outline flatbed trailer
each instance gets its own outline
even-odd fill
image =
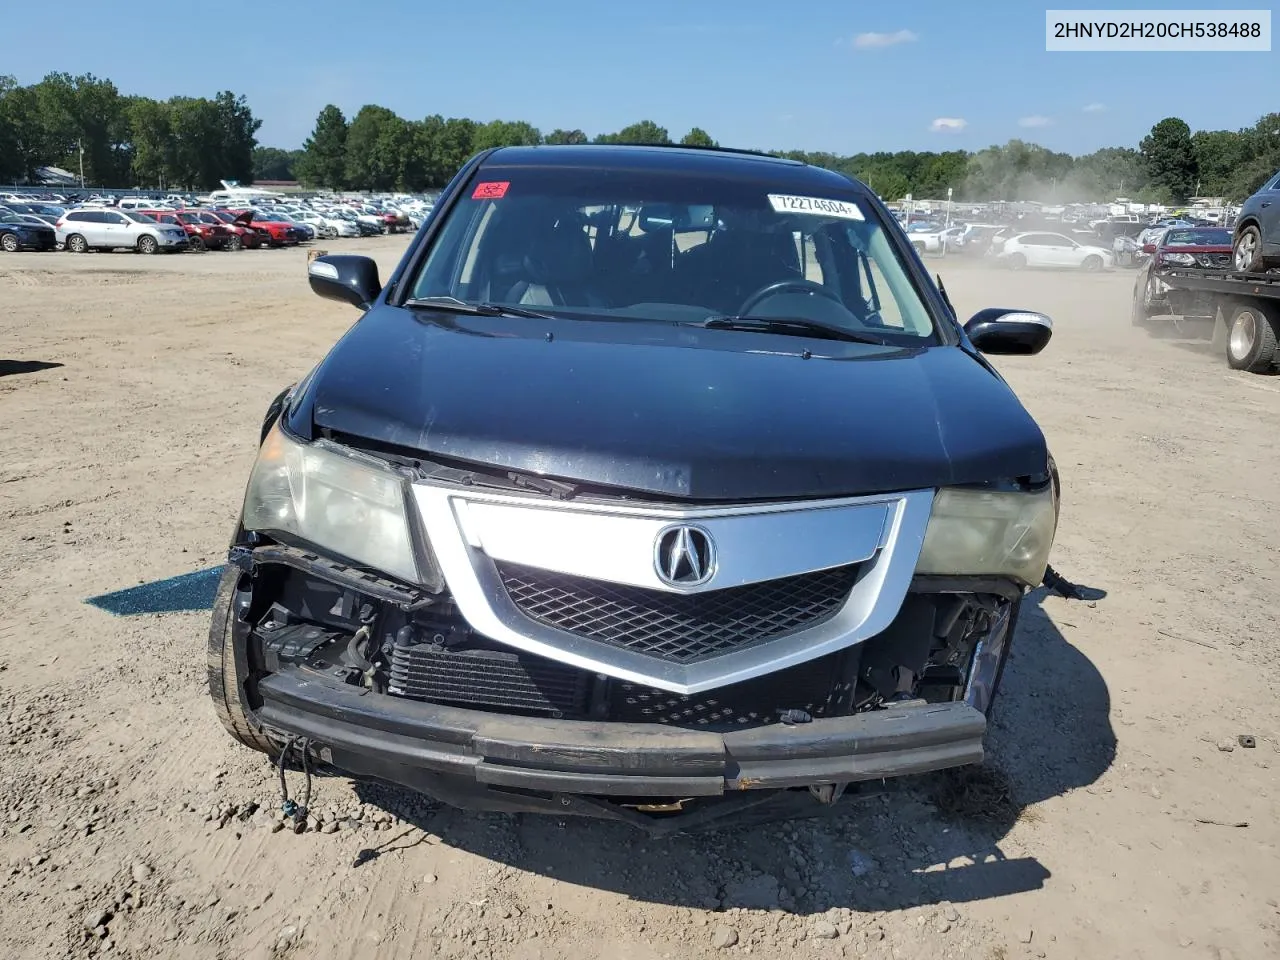
[[[1165,306],[1168,313],[1187,318],[1205,318],[1213,321],[1213,348],[1223,350],[1230,368],[1257,373],[1270,372],[1280,359],[1280,273],[1257,274],[1229,273],[1218,270],[1162,268],[1153,275],[1167,288]],[[1135,297],[1134,314],[1135,322],[1155,319],[1144,310],[1139,298]]]

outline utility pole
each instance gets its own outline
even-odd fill
[[[78,140],[79,162],[80,185],[82,190],[85,188],[84,164],[84,150],[82,140]]]

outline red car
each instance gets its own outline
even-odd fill
[[[1159,280],[1160,271],[1177,268],[1228,271],[1232,269],[1232,232],[1226,228],[1212,227],[1171,227],[1164,231],[1156,242],[1143,245],[1143,252],[1152,256],[1146,267],[1140,272],[1135,289],[1135,300],[1140,299],[1142,311],[1146,316],[1168,312],[1168,287]]]
[[[238,214],[220,209],[199,211],[202,215],[212,217],[224,225],[238,240],[238,244],[234,241],[229,245],[229,249],[237,249],[241,247],[248,249],[255,249],[268,245],[270,241],[270,235],[268,231],[251,226],[252,213],[248,211]]]
[[[303,238],[302,233],[292,224],[274,214],[255,210],[232,210],[238,217],[249,216],[249,226],[266,231],[270,235],[269,246],[280,247],[297,245]]]
[[[181,225],[188,235],[190,249],[200,251],[207,249],[238,249],[239,245],[238,237],[232,244],[234,236],[220,221],[207,215],[188,210],[139,210],[135,212],[147,215],[161,223]]]

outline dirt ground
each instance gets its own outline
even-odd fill
[[[1058,322],[1046,354],[998,364],[1046,430],[1063,475],[1065,500],[1054,565],[1101,596],[1087,603],[1034,594],[1027,604],[991,732],[988,768],[963,777],[931,776],[852,803],[841,816],[656,842],[618,825],[458,813],[407,794],[333,778],[316,781],[312,805],[326,827],[301,835],[273,830],[280,801],[272,768],[223,734],[205,691],[206,612],[114,617],[84,603],[85,597],[222,563],[267,402],[323,354],[355,314],[309,293],[302,250],[152,257],[129,255],[0,255],[0,721],[0,955],[7,957],[453,957],[639,960],[750,955],[895,958],[1182,958],[1246,960],[1280,956],[1280,731],[1277,638],[1280,379],[1234,373],[1201,342],[1155,339],[1129,325],[1132,275],[1011,274],[949,261],[937,263],[962,317],[987,304],[1044,309]],[[388,271],[405,245],[403,237],[321,244],[373,253]]]

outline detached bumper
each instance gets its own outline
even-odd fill
[[[447,707],[370,693],[294,668],[266,677],[257,687],[263,702],[256,717],[270,732],[309,738],[325,760],[353,775],[385,778],[419,790],[435,776],[484,788],[605,797],[711,797],[749,790],[771,790],[827,783],[875,780],[982,762],[986,720],[981,712],[962,702],[939,704],[907,703],[872,712],[790,726],[779,724],[722,734],[679,729],[661,725],[532,719]]]

